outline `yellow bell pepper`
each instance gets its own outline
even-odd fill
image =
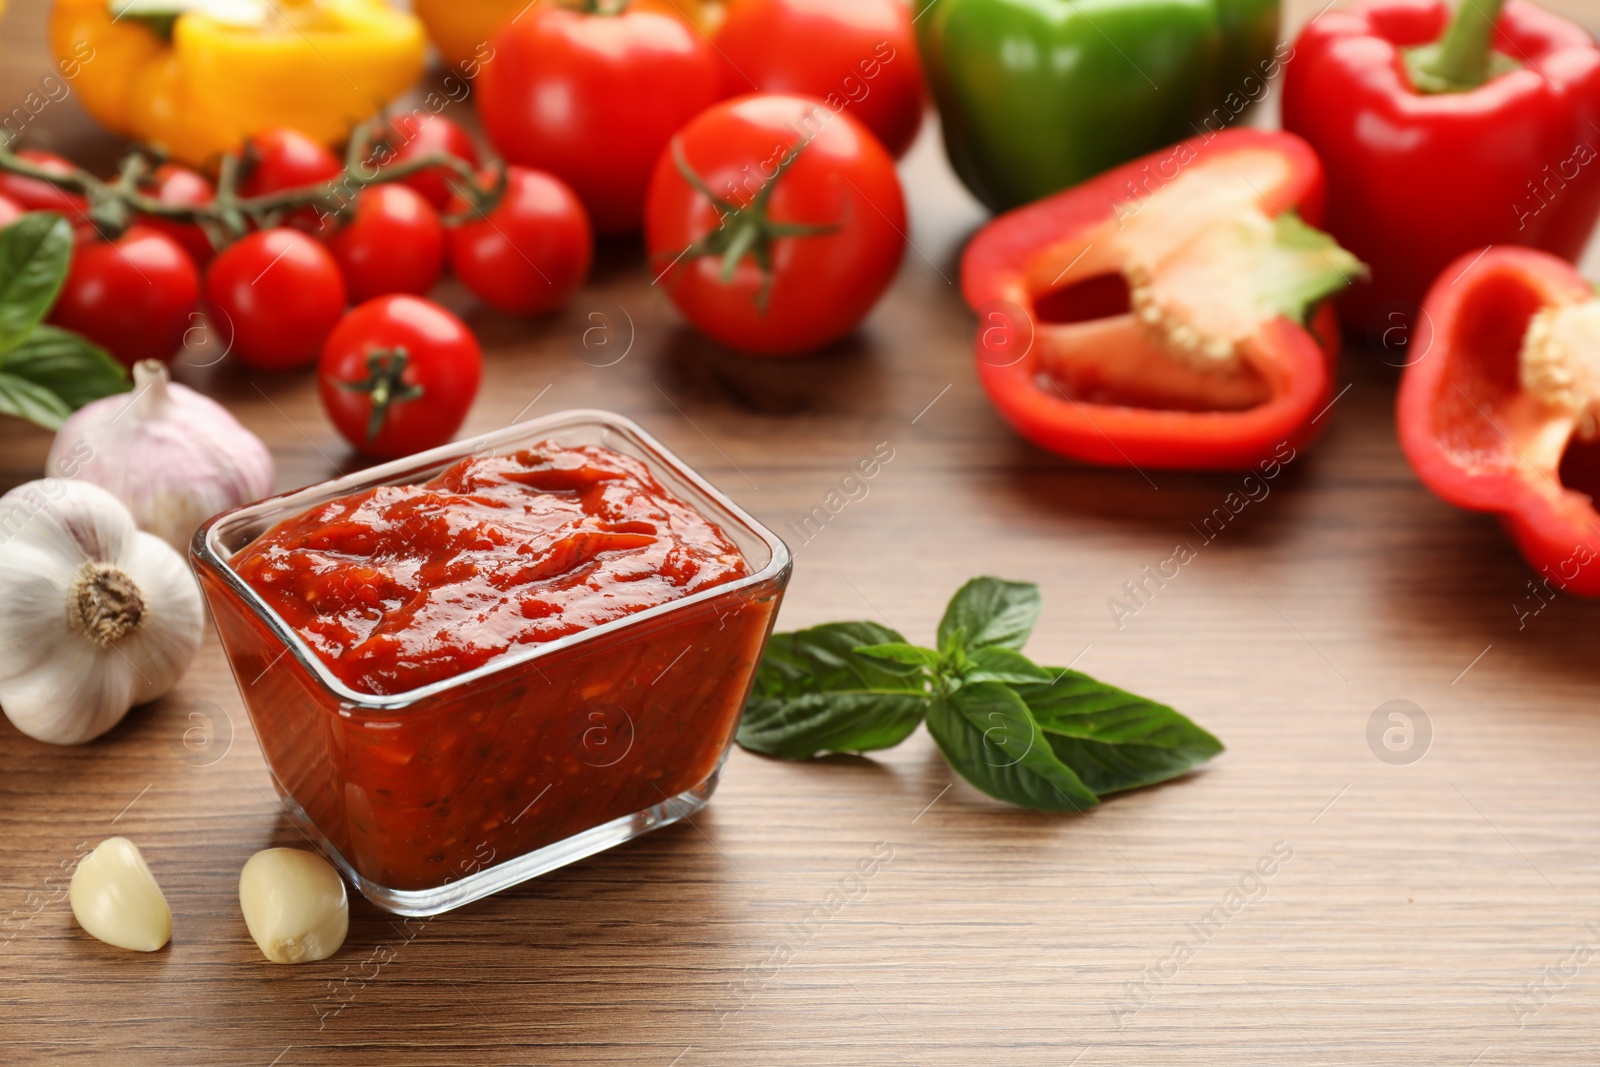
[[[174,158],[195,165],[237,148],[249,134],[277,127],[290,127],[331,146],[413,84],[423,71],[426,44],[421,24],[414,16],[391,9],[383,0],[203,0],[199,3],[151,3],[146,0],[56,0],[50,19],[51,46],[58,59],[74,57],[83,68],[74,85],[86,110],[111,131],[160,147]],[[161,32],[163,13],[170,19],[170,36]]]
[[[413,8],[426,27],[429,36],[448,65],[470,77],[475,77],[478,64],[489,62],[492,56],[492,39],[502,23],[534,6],[529,0],[413,0]],[[637,5],[677,16],[709,33],[714,30],[721,17],[720,0],[641,0]],[[555,0],[535,0],[547,4]]]

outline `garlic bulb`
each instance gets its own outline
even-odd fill
[[[184,552],[197,527],[213,514],[265,497],[274,485],[274,465],[266,446],[219,404],[196,391],[170,381],[165,364],[148,359],[134,366],[134,391],[93,401],[70,416],[56,435],[47,462],[47,470],[105,487],[129,508],[137,525]]]
[[[58,478],[25,483],[0,498],[0,708],[19,730],[39,740],[59,744],[81,743],[100,735],[119,722],[131,706],[158,698],[176,684],[192,661],[200,643],[204,618],[198,586],[180,556],[160,538],[137,530],[129,513],[109,492],[95,486]]]

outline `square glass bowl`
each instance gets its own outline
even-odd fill
[[[562,412],[252,504],[214,517],[198,530],[189,550],[241,695],[287,812],[369,901],[401,915],[427,915],[449,910],[683,818],[705,806],[716,784],[791,570],[791,555],[781,541],[631,421],[606,411]],[[599,445],[643,461],[663,487],[719,526],[744,555],[749,575],[552,642],[522,647],[471,671],[402,693],[381,696],[351,690],[330,672],[307,644],[230,566],[229,560],[270,527],[330,500],[375,487],[424,482],[463,458],[514,452],[548,440],[567,446]]]

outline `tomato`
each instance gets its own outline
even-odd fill
[[[78,236],[67,277],[49,317],[53,324],[78,333],[107,349],[116,359],[129,366],[146,359],[171,360],[182,346],[184,331],[190,326],[199,296],[199,274],[186,252],[170,236],[142,226],[133,226],[114,242]]]
[[[196,171],[173,164],[162,164],[155,169],[144,191],[166,206],[192,207],[210,203],[214,197],[214,190],[210,182]],[[154,217],[141,219],[142,225],[166,234],[182,246],[200,269],[207,266],[215,254],[215,248],[198,225]]]
[[[343,315],[346,301],[344,282],[337,263],[325,246],[298,230],[278,227],[246,236],[217,255],[206,275],[204,291],[208,314],[230,353],[249,366],[265,370],[287,370],[315,362],[325,339]]]
[[[447,443],[460,427],[479,387],[482,357],[475,337],[459,318],[431,301],[408,295],[389,295],[363,303],[349,312],[327,338],[319,362],[318,385],[324,407],[339,433],[357,450],[376,457],[394,458]]]
[[[474,97],[487,134],[506,161],[548,171],[566,182],[579,195],[599,233],[637,230],[652,167],[673,133],[720,97],[720,73],[714,51],[705,36],[682,20],[639,5],[624,5],[617,14],[590,13],[548,3],[536,5],[504,25],[494,39],[495,59],[482,67]]]
[[[414,113],[396,118],[391,125],[390,143],[393,153],[384,160],[383,165],[387,166],[430,155],[451,155],[476,167],[478,160],[478,153],[470,137],[458,124],[440,115]],[[418,192],[437,210],[445,209],[452,195],[451,180],[457,176],[446,167],[432,167],[402,179],[398,182]]]
[[[700,330],[735,349],[762,354],[787,354],[816,348],[846,335],[868,312],[894,276],[904,250],[906,221],[904,198],[891,158],[876,138],[846,112],[831,114],[822,102],[804,97],[758,94],[720,103],[688,124],[657,164],[646,205],[645,235],[652,268],[681,312]],[[674,158],[675,153],[722,201],[720,207],[687,180]],[[729,280],[723,281],[724,251],[740,255]]]
[[[62,214],[74,227],[87,226],[87,201],[83,196],[61,190],[41,180],[10,173],[0,173],[0,194],[11,200],[26,211],[50,211]],[[55,154],[38,150],[24,149],[16,153],[18,158],[52,173],[67,175],[77,171],[75,165],[65,158]]]
[[[319,184],[333,179],[343,172],[343,163],[325,147],[294,129],[269,129],[246,140],[243,153],[245,168],[239,184],[239,195],[248,198]]]
[[[23,208],[8,197],[0,196],[0,228],[7,226],[22,216],[25,212]]]
[[[421,194],[398,184],[381,184],[364,188],[358,195],[352,217],[342,222],[324,221],[324,240],[341,268],[350,302],[357,303],[389,293],[425,294],[436,284],[443,269],[446,237],[437,212]]]
[[[727,14],[714,39],[721,63],[725,96],[760,91],[814,96],[825,101],[833,111],[844,110],[867,126],[897,158],[909,148],[920,126],[924,110],[923,81],[908,4],[900,0],[736,0],[727,6]]]
[[[592,259],[592,238],[587,213],[572,190],[551,175],[513,165],[508,168],[505,195],[487,218],[452,227],[448,236],[450,265],[457,277],[480,299],[499,310],[519,314],[540,314],[560,307],[585,279]],[[468,211],[468,203],[458,196],[452,202],[451,213]]]

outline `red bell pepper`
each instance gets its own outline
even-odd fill
[[[1426,486],[1451,504],[1498,514],[1529,562],[1558,589],[1600,597],[1600,518],[1592,496],[1600,490],[1600,303],[1596,293],[1566,261],[1538,250],[1504,247],[1468,254],[1446,268],[1425,299],[1423,324],[1413,342],[1421,352],[1404,372],[1398,401],[1398,434],[1409,461]]]
[[[1452,258],[1488,245],[1514,244],[1542,248],[1573,262],[1580,255],[1600,213],[1600,49],[1584,28],[1521,0],[1490,0],[1463,1],[1454,20],[1441,0],[1366,0],[1316,17],[1299,35],[1283,78],[1282,125],[1308,140],[1329,168],[1328,230],[1371,267],[1371,283],[1356,286],[1339,301],[1346,327],[1374,339],[1410,320],[1429,285]]]
[[[1042,448],[1097,463],[1163,468],[1241,469],[1253,466],[1286,444],[1297,446],[1315,434],[1317,414],[1327,405],[1338,339],[1333,317],[1324,304],[1311,333],[1303,325],[1314,307],[1361,272],[1361,264],[1316,229],[1325,188],[1320,163],[1303,140],[1280,132],[1237,129],[1194,138],[995,219],[969,244],[962,262],[963,295],[980,316],[975,352],[980,380],[1001,414],[1019,433]]]

